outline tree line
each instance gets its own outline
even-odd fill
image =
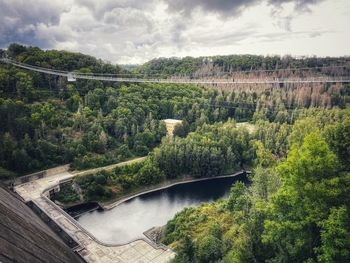
[[[10,66],[0,65],[0,72],[0,174],[2,179],[70,162],[74,168],[81,169],[105,165],[137,156],[149,155],[144,162],[76,178],[73,183],[81,189],[85,200],[105,201],[170,180],[191,176],[196,178],[230,173],[244,167],[254,167],[250,185],[235,183],[228,198],[211,204],[205,204],[197,208],[186,208],[167,223],[163,242],[177,250],[176,262],[350,262],[349,200],[350,180],[350,138],[349,85],[332,84],[320,85],[237,86],[237,89],[187,85],[110,83],[95,81],[78,81],[70,84],[63,78],[20,70]],[[347,63],[347,58],[305,58],[245,56],[225,56],[208,58],[161,59],[147,63],[134,71],[151,75],[156,71],[162,75],[213,72],[216,77],[225,71],[331,66]],[[120,67],[105,63],[90,56],[62,51],[44,51],[34,47],[11,45],[5,53],[18,61],[39,66],[71,71],[106,73],[131,73]],[[167,129],[161,119],[174,118],[183,120],[183,124],[174,128],[175,138],[164,138]],[[79,196],[69,184],[62,193],[61,199],[66,202],[77,200]],[[319,75],[335,76],[347,73],[346,69],[334,70],[320,70]],[[254,131],[236,125],[244,120],[254,124]],[[287,75],[296,76],[301,73],[281,72],[281,76]]]
[[[239,122],[246,121],[257,122],[261,121],[293,124],[303,112],[302,108],[330,108],[337,107],[344,108],[349,101],[349,86],[331,86],[327,88],[311,88],[306,92],[307,88],[273,88],[258,90],[243,89],[223,90],[191,85],[154,84],[145,83],[139,84],[113,83],[81,80],[71,84],[62,78],[19,69],[10,66],[0,65],[0,116],[2,123],[0,130],[0,165],[1,177],[20,175],[66,163],[72,163],[74,168],[81,169],[105,165],[137,156],[145,155],[160,143],[166,132],[162,119],[171,118],[183,120],[184,125],[177,128],[176,134],[183,137],[205,124],[211,124],[232,118]],[[78,70],[84,72],[113,73],[126,73],[125,69],[101,61],[83,54],[52,50],[44,51],[34,47],[28,47],[12,44],[6,52],[11,57],[23,63],[63,70]]]
[[[350,142],[350,126],[349,109],[331,111],[326,114],[316,114],[316,118],[304,117],[299,119],[285,132],[283,127],[277,128],[274,123],[260,123],[256,129],[255,141],[254,169],[248,186],[238,182],[233,185],[228,198],[220,200],[212,204],[205,204],[197,208],[188,208],[179,213],[167,223],[163,242],[176,250],[177,254],[173,262],[337,262],[348,262],[350,258],[350,194],[350,168],[349,164]],[[269,137],[281,137],[286,137],[282,151],[270,146]],[[266,131],[270,136],[262,136]]]
[[[342,73],[343,74],[342,70],[346,70],[347,73],[349,69],[339,69],[338,67],[331,69],[320,69],[323,67],[348,65],[349,57],[326,57],[322,58],[313,56],[314,57],[304,57],[298,58],[290,56],[268,56],[248,55],[237,55],[215,56],[204,57],[164,58],[157,58],[145,63],[134,69],[135,73],[140,73],[149,76],[155,75],[156,76],[163,77],[177,75],[184,75],[195,76],[199,75],[218,76],[228,73],[243,71],[272,71],[282,69],[309,68],[318,68],[316,72],[320,72],[330,74],[330,75]],[[291,74],[292,72],[287,73]]]

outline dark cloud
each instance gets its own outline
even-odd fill
[[[170,11],[176,12],[180,12],[187,16],[191,14],[194,10],[199,9],[202,11],[207,12],[216,13],[224,16],[228,16],[237,15],[248,7],[263,2],[262,0],[215,0],[217,1],[209,0],[164,0],[167,4]],[[318,3],[324,0],[268,0],[267,2],[272,5],[276,6],[280,6],[286,3],[295,3],[295,9],[299,11],[304,10],[308,10],[309,6]]]
[[[169,11],[180,12],[186,15],[190,15],[194,10],[199,9],[205,12],[212,12],[217,13],[223,15],[233,15],[238,13],[247,7],[259,1],[260,0],[219,0],[215,1],[209,0],[190,0],[192,1],[184,0],[163,0],[167,3]]]
[[[18,0],[0,0],[0,49],[13,42],[38,46],[42,48],[52,48],[83,52],[107,60],[123,63],[139,63],[160,56],[171,56],[202,55],[206,53],[237,52],[241,50],[249,50],[245,45],[251,43],[255,44],[261,42],[287,43],[289,38],[298,39],[305,41],[327,34],[319,29],[332,30],[324,26],[295,23],[300,13],[310,11],[310,8],[324,0],[166,0]],[[256,44],[256,52],[275,52],[274,47],[263,50]],[[250,10],[255,16],[249,15]],[[292,25],[297,28],[292,31]],[[237,19],[242,14],[241,19]]]
[[[60,16],[66,7],[56,1],[32,0],[0,0],[0,47],[4,47],[13,42],[17,42],[25,44],[36,45],[43,47],[48,47],[49,43],[44,39],[40,39],[36,37],[36,33],[38,25],[54,25],[59,23]]]

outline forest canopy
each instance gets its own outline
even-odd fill
[[[349,108],[340,119],[332,120],[329,115],[324,118],[329,121],[322,123],[323,116],[316,117],[313,123],[317,125],[301,131],[299,127],[309,118],[298,120],[286,133],[279,129],[266,129],[266,124],[257,128],[257,135],[267,131],[272,138],[283,136],[286,144],[287,152],[274,148],[270,150],[266,140],[259,140],[254,158],[254,169],[248,186],[238,181],[232,187],[229,197],[210,204],[205,204],[197,208],[188,208],[177,214],[166,226],[163,242],[176,250],[177,254],[173,262],[334,262],[348,262],[350,258],[350,194],[350,174],[348,162],[343,160],[350,154],[350,137],[346,135],[337,137],[341,129],[350,130],[349,117]],[[279,152],[280,158],[275,155],[273,151]],[[297,133],[299,141],[293,141]]]
[[[233,185],[228,198],[183,210],[167,223],[162,241],[177,252],[173,262],[184,263],[268,262],[273,263],[297,262],[314,263],[350,262],[350,85],[338,83],[294,83],[237,85],[233,86],[138,83],[115,83],[87,80],[79,80],[69,84],[65,78],[25,70],[0,64],[0,179],[6,179],[67,163],[74,169],[84,169],[103,166],[144,155],[144,161],[74,178],[70,184],[65,185],[57,196],[60,202],[94,201],[105,202],[167,182],[189,178],[200,178],[231,174],[243,169],[250,169],[249,184],[238,182]],[[0,53],[23,63],[58,70],[115,74],[138,74],[161,77],[184,75],[190,78],[206,75],[219,78],[224,74],[236,72],[234,77],[267,77],[274,78],[311,76],[310,70],[302,73],[294,68],[312,68],[315,76],[328,77],[349,75],[349,57],[332,58],[237,55],[193,58],[162,58],[153,60],[135,68],[126,69],[83,54],[52,50],[45,51],[38,48],[13,44]],[[182,124],[175,127],[173,136],[169,136],[163,119],[182,119]]]
[[[337,107],[344,108],[349,101],[350,88],[346,85],[338,85],[285,88],[270,86],[260,89],[239,89],[221,90],[213,88],[190,85],[158,84],[143,83],[137,84],[115,83],[81,80],[70,84],[63,78],[20,69],[0,64],[0,116],[3,124],[0,128],[1,177],[20,175],[61,164],[72,163],[73,168],[82,169],[105,165],[137,156],[143,156],[159,144],[166,131],[162,119],[171,118],[184,120],[185,127],[177,134],[183,136],[203,125],[227,120],[231,118],[238,122],[246,121],[257,122],[262,120],[271,122],[292,124],[300,115],[308,114],[301,109],[308,108],[330,108]],[[85,72],[108,73],[122,73],[126,70],[82,54],[52,50],[44,51],[35,47],[29,47],[13,44],[6,51],[7,55],[23,63],[63,70],[75,70]],[[330,65],[344,60],[343,58],[313,59],[303,61],[311,67],[309,60],[319,64]],[[252,57],[248,60],[243,56],[240,65],[248,66],[251,60],[263,61],[268,64],[270,58]],[[240,56],[231,56],[219,58],[235,62]],[[290,63],[298,63],[291,58]],[[173,63],[176,68],[180,65]]]

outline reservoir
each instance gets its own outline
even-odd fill
[[[117,244],[123,244],[138,238],[144,237],[143,232],[155,226],[161,226],[166,224],[168,220],[172,219],[176,213],[187,207],[194,207],[206,202],[212,202],[221,198],[228,196],[232,184],[236,181],[247,181],[246,175],[239,175],[234,177],[219,178],[175,185],[168,188],[144,194],[126,201],[111,209],[102,211],[96,210],[82,215],[76,218],[79,223],[99,240],[106,243]]]

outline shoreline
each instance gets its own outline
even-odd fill
[[[116,207],[121,204],[139,196],[149,193],[165,189],[170,188],[177,185],[192,183],[204,181],[216,180],[228,178],[233,178],[237,176],[245,176],[249,175],[252,171],[240,170],[240,171],[233,173],[214,177],[192,178],[189,177],[176,180],[169,181],[161,186],[158,185],[153,187],[152,189],[145,189],[142,191],[137,192],[139,193],[134,193],[128,196],[124,196],[124,197],[116,201],[104,206],[100,203],[98,203],[100,207],[105,211],[107,211]],[[168,247],[161,243],[157,243],[152,237],[153,235],[151,231],[160,227],[154,226],[149,229],[147,229],[138,236],[126,242],[114,243],[112,244],[116,245],[124,245],[141,239],[149,242],[156,247]],[[76,217],[71,216],[76,223],[80,225],[79,221],[77,221]],[[82,228],[92,236],[94,235],[83,227]],[[107,242],[98,240],[99,242],[106,244],[111,244]],[[88,212],[94,211],[98,210],[97,209],[89,210]],[[84,212],[77,216],[78,217],[83,214],[87,214]],[[97,241],[98,239],[94,236]]]
[[[98,202],[98,203],[103,210],[109,210],[127,201],[142,195],[145,194],[165,189],[178,185],[196,182],[211,180],[226,178],[238,176],[244,174],[249,174],[252,172],[244,170],[240,170],[240,171],[233,173],[234,174],[223,175],[212,177],[197,178],[191,177],[180,178],[182,179],[168,181],[162,184],[159,184],[155,186],[145,189],[131,193],[113,201],[111,203],[105,202]]]
[[[241,170],[231,174],[226,174],[218,176],[212,177],[195,178],[193,177],[185,177],[173,180],[166,181],[161,184],[156,185],[133,192],[122,196],[116,199],[109,202],[102,202],[94,201],[98,206],[83,212],[72,216],[76,221],[76,218],[84,214],[100,209],[104,211],[110,210],[120,205],[125,202],[142,195],[154,192],[161,190],[170,188],[177,185],[192,183],[203,181],[214,180],[218,179],[229,178],[252,173],[248,170]],[[77,204],[72,206],[61,206],[62,209],[66,211],[68,209],[72,208],[76,206],[87,204],[92,202],[81,202]]]

